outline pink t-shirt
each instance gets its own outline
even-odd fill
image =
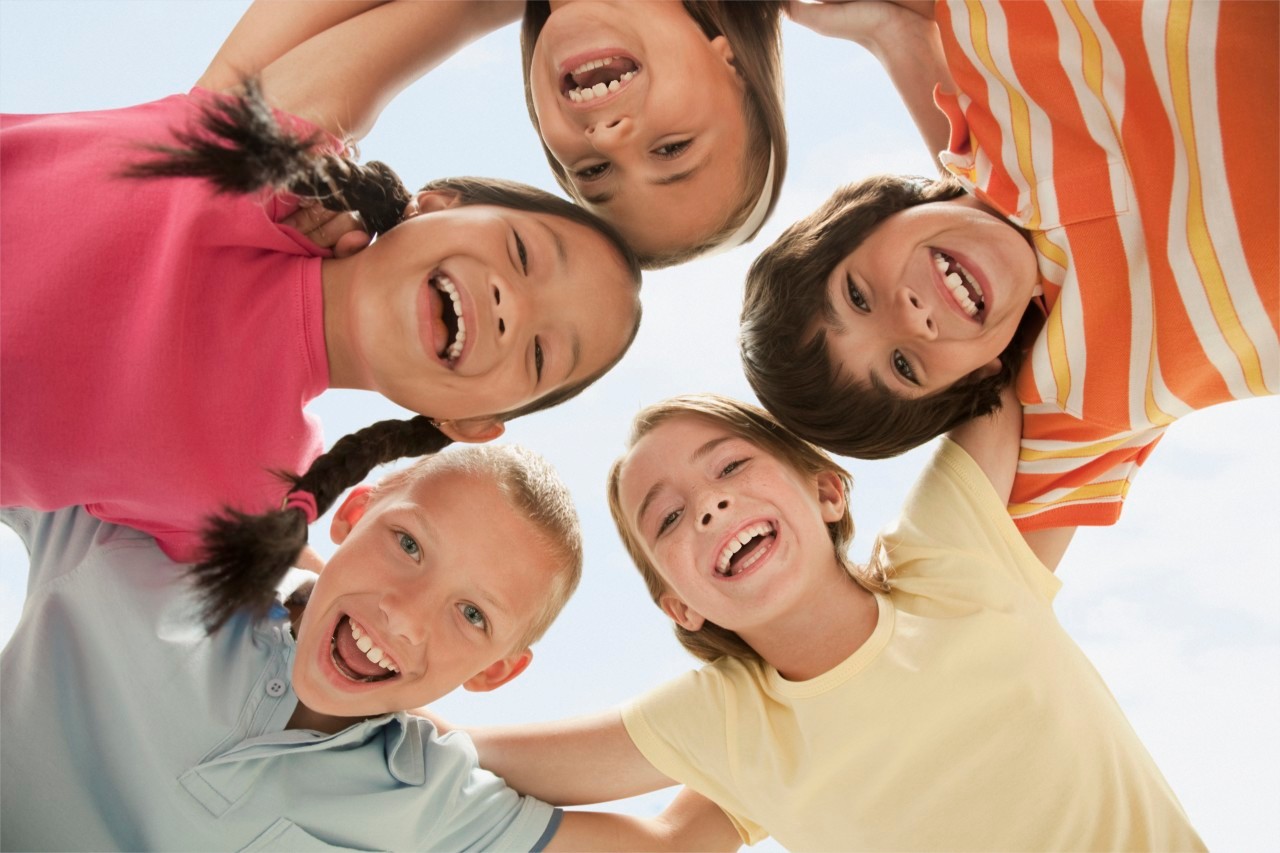
[[[117,177],[124,163],[146,156],[137,143],[168,142],[168,128],[188,126],[207,92],[197,91],[130,108],[69,114],[0,117],[0,503],[44,510],[79,504],[103,520],[135,527],[155,536],[167,556],[186,563],[198,558],[202,520],[225,505],[256,512],[279,506],[287,488],[271,471],[302,471],[323,450],[319,423],[301,408],[329,384],[324,340],[320,258],[329,255],[278,221],[292,210],[290,202],[276,198],[215,195],[203,181],[186,179],[136,180]]]

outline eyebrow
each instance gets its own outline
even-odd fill
[[[718,446],[737,437],[732,434],[711,439],[696,449],[690,456],[688,462],[693,465],[712,452]],[[634,519],[637,529],[643,517],[649,506],[665,484],[667,480],[663,479],[656,482],[647,492],[635,514]]]

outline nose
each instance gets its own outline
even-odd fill
[[[932,317],[931,308],[913,290],[904,287],[900,293],[898,309],[899,317],[903,330],[906,334],[927,340],[933,340],[937,335],[937,326]]]
[[[422,645],[427,639],[429,620],[428,616],[432,605],[427,591],[414,585],[394,584],[384,590],[378,605],[383,616],[386,629],[393,637],[409,645],[416,646]]]
[[[714,503],[714,509],[709,509],[703,512],[699,520],[700,526],[704,527],[709,526],[713,519],[714,515],[725,510],[729,507],[729,500],[726,498],[721,498]]]
[[[587,126],[586,134],[590,143],[598,152],[608,154],[616,151],[625,146],[632,134],[633,126],[632,120],[627,115],[607,120],[597,121]]]
[[[511,332],[518,327],[528,309],[520,292],[507,278],[496,275],[489,281],[493,320],[500,343],[511,339]]]

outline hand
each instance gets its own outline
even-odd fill
[[[874,46],[883,42],[887,34],[902,26],[917,26],[931,22],[921,14],[889,0],[832,0],[828,2],[806,2],[791,0],[787,8],[787,14],[795,22],[822,35],[853,41],[875,52]]]
[[[295,212],[280,222],[296,229],[319,247],[332,249],[336,258],[350,257],[369,244],[370,240],[358,213],[350,212],[341,213],[327,209],[314,199],[303,199]]]

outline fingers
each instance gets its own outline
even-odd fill
[[[339,212],[328,210],[314,200],[305,200],[294,213],[282,220],[282,223],[296,229],[317,245],[324,248],[342,249],[346,254],[351,254],[368,244],[369,239],[359,214],[354,212]]]

